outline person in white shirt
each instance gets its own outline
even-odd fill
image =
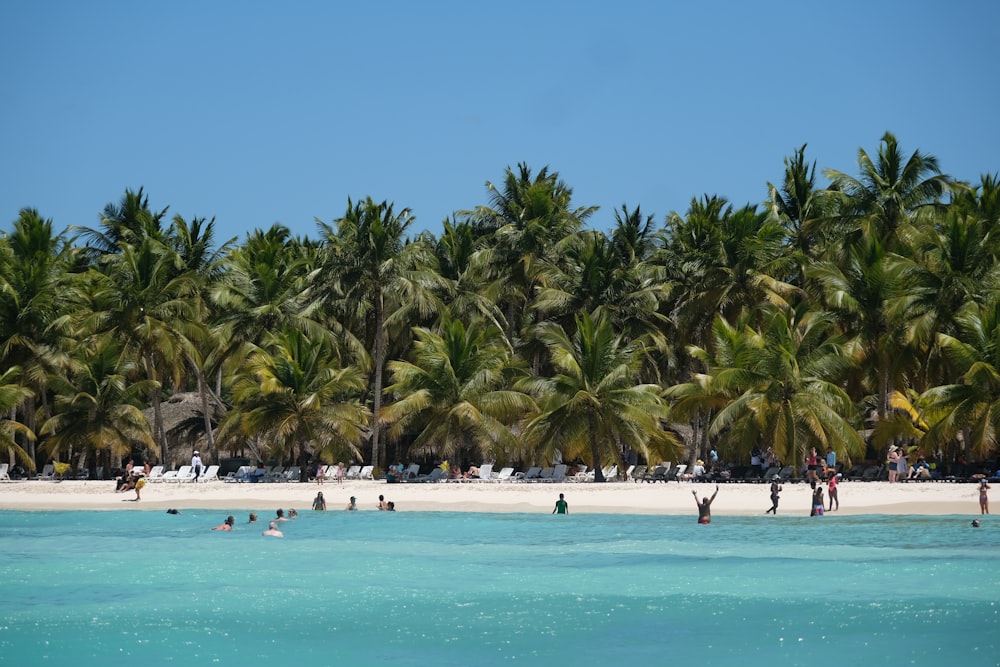
[[[194,474],[194,480],[197,481],[200,475],[202,468],[202,461],[200,457],[199,452],[195,450],[192,457],[191,462],[192,469]]]

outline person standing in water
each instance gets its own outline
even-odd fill
[[[717,495],[720,487],[716,485],[715,493],[710,497],[704,497],[699,503],[696,489],[691,492],[694,495],[698,509],[699,514],[698,519],[698,524],[710,524],[711,520],[711,514],[710,507]]]
[[[559,493],[559,499],[555,502],[555,507],[552,514],[568,514],[568,503],[565,501],[563,493]]]
[[[312,506],[313,510],[326,510],[326,502],[322,492],[319,492],[313,502]]]
[[[813,482],[812,505],[810,516],[823,516],[824,512],[823,489],[819,482]]]
[[[776,515],[779,502],[779,495],[782,490],[782,486],[780,484],[780,477],[775,476],[772,480],[770,488],[770,496],[772,504],[772,507],[764,513],[772,513]]]

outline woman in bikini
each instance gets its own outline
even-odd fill
[[[988,484],[987,480],[983,479],[980,484],[979,491],[979,501],[981,509],[981,514],[989,514],[988,501],[988,490],[991,488]]]

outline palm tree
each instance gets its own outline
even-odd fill
[[[36,430],[36,419],[44,420],[49,411],[47,383],[50,377],[59,371],[66,361],[66,351],[70,345],[66,320],[63,316],[69,309],[68,288],[72,277],[69,272],[72,251],[61,235],[54,234],[51,219],[43,219],[37,210],[25,208],[20,211],[11,232],[0,235],[0,368],[20,367],[20,378],[32,392],[17,408],[21,419],[29,429]],[[34,441],[28,440],[23,443],[34,459]]]
[[[678,442],[662,426],[668,415],[667,405],[659,397],[659,386],[638,383],[644,350],[641,341],[626,343],[604,318],[595,319],[585,312],[576,320],[575,333],[571,338],[563,328],[553,323],[546,323],[540,327],[540,338],[547,348],[556,373],[551,377],[534,377],[517,382],[516,387],[536,396],[540,405],[539,411],[527,424],[524,431],[524,444],[540,458],[551,462],[559,451],[565,461],[581,458],[595,469],[595,482],[603,482],[602,462],[610,460],[622,466],[624,448],[636,451],[649,461],[655,457],[674,458],[678,452]]]
[[[509,427],[535,408],[534,402],[526,394],[508,389],[511,377],[515,372],[513,353],[500,330],[475,318],[467,327],[459,320],[446,317],[438,333],[422,327],[416,329],[411,361],[390,361],[387,367],[394,383],[386,389],[395,399],[378,414],[378,419],[389,428],[388,437],[398,439],[409,433],[418,432],[410,451],[460,463],[463,458],[475,454],[479,461],[511,460],[520,456],[518,440]]]
[[[802,309],[798,313],[786,308],[765,306],[764,327],[759,332],[742,323],[734,327],[721,317],[716,318],[714,356],[705,350],[693,350],[694,356],[703,360],[708,368],[708,379],[675,388],[667,394],[679,399],[699,395],[710,397],[718,404],[720,396],[729,399],[718,410],[710,426],[708,436],[721,439],[735,456],[746,454],[755,446],[771,445],[779,458],[786,462],[803,459],[808,448],[815,445],[819,450],[834,449],[842,456],[864,456],[865,445],[852,422],[856,419],[856,409],[849,396],[838,384],[852,363],[838,339],[831,336],[834,320],[827,314]]]
[[[154,417],[153,432],[156,444],[165,462],[170,462],[160,407],[164,380],[170,379],[173,387],[179,386],[187,360],[196,356],[191,342],[200,338],[196,296],[197,285],[190,272],[178,273],[176,269],[177,254],[158,240],[147,236],[137,247],[124,245],[119,254],[103,257],[104,271],[92,273],[92,292],[87,295],[90,300],[89,312],[84,313],[84,328],[98,335],[108,335],[120,342],[123,355],[134,356],[141,361],[145,377],[149,380]]]
[[[380,414],[383,398],[383,379],[388,347],[388,329],[393,319],[398,329],[407,330],[401,323],[411,321],[411,317],[429,318],[441,310],[441,305],[434,292],[445,286],[433,268],[433,255],[429,247],[420,241],[408,244],[405,234],[414,219],[407,208],[395,214],[392,202],[377,203],[369,197],[356,203],[349,199],[346,212],[333,227],[320,223],[326,254],[325,262],[318,285],[329,306],[342,314],[342,321],[360,322],[364,340],[371,343],[373,354],[372,402],[374,415]],[[381,438],[381,422],[376,420],[372,425],[371,438],[372,464],[379,467],[384,459],[384,444]]]
[[[955,336],[939,334],[940,344],[951,362],[959,381],[931,388],[923,395],[934,407],[945,411],[945,416],[930,427],[923,441],[930,446],[947,450],[960,434],[973,454],[984,459],[994,454],[998,447],[1000,430],[1000,297],[994,295],[987,304],[970,303],[957,319],[958,330]]]
[[[616,225],[610,238],[599,231],[582,231],[566,241],[563,255],[554,262],[544,262],[541,272],[544,286],[539,288],[533,307],[549,318],[554,318],[564,329],[571,330],[575,315],[585,312],[608,317],[612,327],[634,338],[645,335],[661,349],[666,347],[664,332],[670,325],[670,320],[658,310],[670,291],[662,269],[650,261],[655,250],[651,216],[644,219],[639,206],[630,212],[623,204],[622,211],[616,211]]]
[[[35,436],[30,428],[13,418],[0,417],[0,448],[7,453],[8,457],[19,460],[30,470],[35,470],[35,462],[33,456],[18,444],[18,437],[30,442],[35,441]],[[0,373],[0,415],[10,414],[32,395],[31,391],[20,383],[21,368],[15,366],[6,369]]]
[[[545,166],[533,178],[531,170],[525,163],[518,163],[516,173],[508,166],[502,186],[486,182],[490,205],[463,212],[470,217],[478,235],[486,238],[487,246],[482,252],[491,282],[488,294],[504,311],[508,338],[514,340],[521,335],[527,318],[527,308],[539,283],[539,273],[541,261],[554,261],[560,242],[578,232],[597,207],[570,208],[573,191]]]
[[[339,367],[339,354],[325,337],[314,339],[294,328],[268,335],[262,346],[252,353],[232,383],[233,408],[220,429],[220,441],[238,442],[241,438],[258,436],[271,446],[269,454],[281,460],[297,454],[304,481],[310,452],[327,461],[357,458],[363,431],[370,423],[370,413],[357,398],[365,388],[364,374],[355,366]]]
[[[887,252],[879,240],[868,240],[849,248],[845,257],[840,262],[826,261],[816,262],[808,268],[807,275],[823,292],[816,296],[816,302],[825,304],[826,309],[836,316],[840,327],[847,337],[845,344],[862,372],[859,376],[864,388],[876,397],[876,408],[880,419],[885,419],[890,412],[889,398],[894,390],[906,388],[907,378],[911,375],[916,363],[914,347],[906,345],[905,311],[889,306],[905,292],[907,267]]]
[[[150,391],[150,380],[130,383],[128,378],[136,373],[136,361],[121,355],[121,350],[113,339],[105,337],[94,340],[92,345],[81,345],[76,350],[68,378],[57,384],[57,393],[54,415],[45,422],[40,432],[44,439],[43,448],[49,457],[57,458],[64,452],[70,458],[79,451],[96,458],[105,454],[104,464],[111,468],[112,462],[130,454],[135,444],[140,444],[154,454],[158,453],[150,432],[150,427],[140,407],[140,399]]]
[[[921,208],[939,205],[940,197],[951,188],[951,179],[940,171],[936,157],[916,151],[909,158],[905,158],[895,136],[887,131],[881,139],[877,156],[873,160],[863,148],[858,151],[859,179],[836,170],[827,170],[823,173],[831,180],[831,194],[838,206],[838,213],[844,220],[852,222],[859,235],[882,242],[890,250],[896,250],[900,229],[909,222],[910,216]]]
[[[827,192],[816,187],[816,163],[809,164],[805,157],[806,144],[799,147],[792,157],[784,159],[785,171],[780,188],[769,182],[767,183],[769,195],[767,204],[773,217],[785,228],[789,244],[794,248],[797,261],[801,267],[810,261],[817,258],[827,243],[837,237],[836,229],[830,224],[836,221],[828,216],[826,210],[829,206]],[[803,268],[799,269],[798,286],[804,287],[805,276]]]
[[[187,360],[196,377],[201,402],[204,430],[211,459],[217,460],[217,456],[209,398],[210,389],[206,377],[206,371],[212,357],[212,353],[218,349],[218,341],[209,325],[210,317],[211,291],[223,276],[225,254],[235,241],[234,237],[219,247],[213,247],[215,220],[195,217],[189,222],[179,215],[175,215],[170,230],[169,242],[179,258],[178,272],[189,274],[195,283],[193,287],[199,326],[196,330],[201,337],[197,344],[189,348],[196,354]]]

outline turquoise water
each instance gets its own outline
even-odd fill
[[[930,665],[960,662],[963,667],[1000,664],[999,520],[987,517],[980,529],[970,528],[970,517],[718,517],[711,526],[697,526],[693,517],[310,511],[283,525],[285,539],[262,538],[262,525],[248,526],[242,510],[233,533],[210,532],[228,512],[189,510],[178,516],[153,511],[0,513],[0,664],[9,665],[331,665],[653,665],[803,665],[807,664]]]

